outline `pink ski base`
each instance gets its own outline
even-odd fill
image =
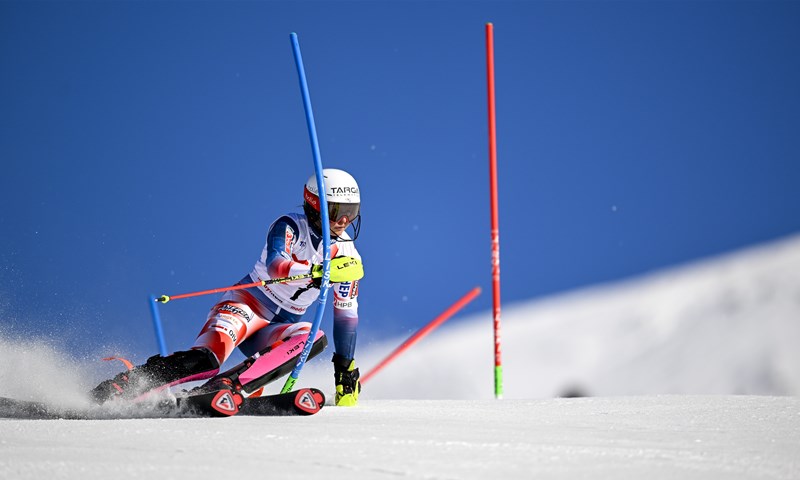
[[[270,352],[261,356],[254,362],[252,366],[240,375],[239,380],[244,387],[250,382],[276,369],[291,359],[297,356],[301,353],[309,334],[292,336]],[[315,338],[315,342],[321,338],[324,334],[322,331],[318,331]]]
[[[256,359],[252,366],[239,376],[239,381],[243,386],[267,373],[271,372],[301,353],[308,334],[303,334],[290,337],[271,351],[263,355]],[[154,394],[165,390],[173,386],[193,381],[209,379],[215,376],[219,373],[219,368],[189,376],[155,388],[150,390],[135,398],[134,401],[140,401]],[[325,334],[319,330],[315,338],[315,342]]]

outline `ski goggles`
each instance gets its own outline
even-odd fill
[[[328,202],[329,220],[332,222],[338,222],[344,218],[349,223],[353,221],[359,215],[360,209],[360,203],[344,203]]]

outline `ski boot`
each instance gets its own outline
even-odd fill
[[[359,381],[359,371],[355,366],[355,360],[346,358],[338,354],[334,353],[333,359],[335,384],[336,386],[335,405],[340,406],[356,406],[358,401],[358,396],[361,390],[361,385]]]
[[[234,392],[240,392],[242,388],[238,381],[221,375],[215,377],[203,384],[188,391],[188,394],[192,395],[227,390]]]
[[[219,363],[214,355],[210,351],[203,349],[192,349],[192,350],[176,352],[166,357],[156,355],[149,358],[144,364],[117,375],[113,378],[102,382],[89,393],[97,403],[103,403],[113,398],[118,397],[129,399],[134,398],[148,391],[158,387],[171,384],[176,381],[196,376],[200,378],[207,378],[214,375],[219,370]]]

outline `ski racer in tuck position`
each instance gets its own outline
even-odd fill
[[[97,402],[102,403],[115,397],[134,398],[150,390],[197,380],[210,379],[214,387],[233,388],[236,381],[248,396],[257,397],[263,393],[263,385],[290,371],[310,332],[311,323],[300,320],[309,306],[319,297],[323,261],[320,206],[316,179],[313,175],[305,184],[303,214],[291,213],[279,217],[268,230],[265,246],[252,271],[238,283],[244,284],[311,273],[311,278],[228,291],[212,309],[194,344],[189,350],[175,352],[165,357],[158,355],[150,357],[145,363],[100,384],[90,392]],[[360,192],[355,179],[343,170],[323,169],[331,235],[330,281],[332,285],[334,315],[333,320],[335,396],[335,405],[356,406],[361,386],[354,358],[358,318],[357,310],[358,281],[364,273],[354,242],[360,230]],[[237,347],[249,358],[242,364],[220,375],[220,367]],[[319,330],[310,355],[319,354],[328,341]],[[352,226],[352,239],[346,229]]]

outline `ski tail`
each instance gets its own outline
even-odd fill
[[[51,405],[41,402],[0,397],[0,417],[4,418],[23,419],[47,419],[70,418],[83,418],[80,412],[75,411]]]

